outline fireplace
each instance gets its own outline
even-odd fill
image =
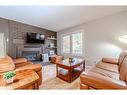
[[[40,56],[39,51],[22,51],[22,56],[26,58],[31,61],[33,61],[40,60]]]
[[[17,57],[22,57],[26,58],[31,61],[41,61],[42,59],[41,60],[42,56],[41,58],[42,50],[40,46],[29,45],[25,45],[23,46],[19,46],[17,50]]]

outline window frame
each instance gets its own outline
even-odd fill
[[[84,52],[83,47],[84,49],[84,43],[83,45],[84,39],[84,30],[75,30],[75,31],[67,33],[61,35],[61,42],[62,40],[61,45],[61,54],[65,55],[66,54],[74,56],[72,55],[76,56],[74,55],[79,56],[83,56]],[[83,54],[73,53],[72,48],[73,48],[72,43],[72,35],[77,33],[82,33],[82,53]],[[70,36],[70,53],[67,53],[63,52],[63,43],[62,45],[63,41],[63,37],[65,36],[69,36],[68,35]]]

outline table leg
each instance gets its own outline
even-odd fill
[[[83,70],[85,70],[85,59],[83,62]]]
[[[34,85],[34,89],[38,90],[39,88],[38,82],[37,81]]]
[[[71,83],[72,81],[72,68],[68,69],[68,82]]]
[[[58,65],[56,65],[56,76],[58,76]]]

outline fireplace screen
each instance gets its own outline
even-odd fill
[[[32,61],[39,60],[39,51],[23,51],[22,54],[23,57],[27,58],[27,59]]]

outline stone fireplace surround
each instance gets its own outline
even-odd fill
[[[39,45],[23,45],[21,46],[17,46],[17,52],[16,56],[19,57],[24,57],[31,61],[38,61],[42,60],[41,57],[42,51],[42,47]]]

